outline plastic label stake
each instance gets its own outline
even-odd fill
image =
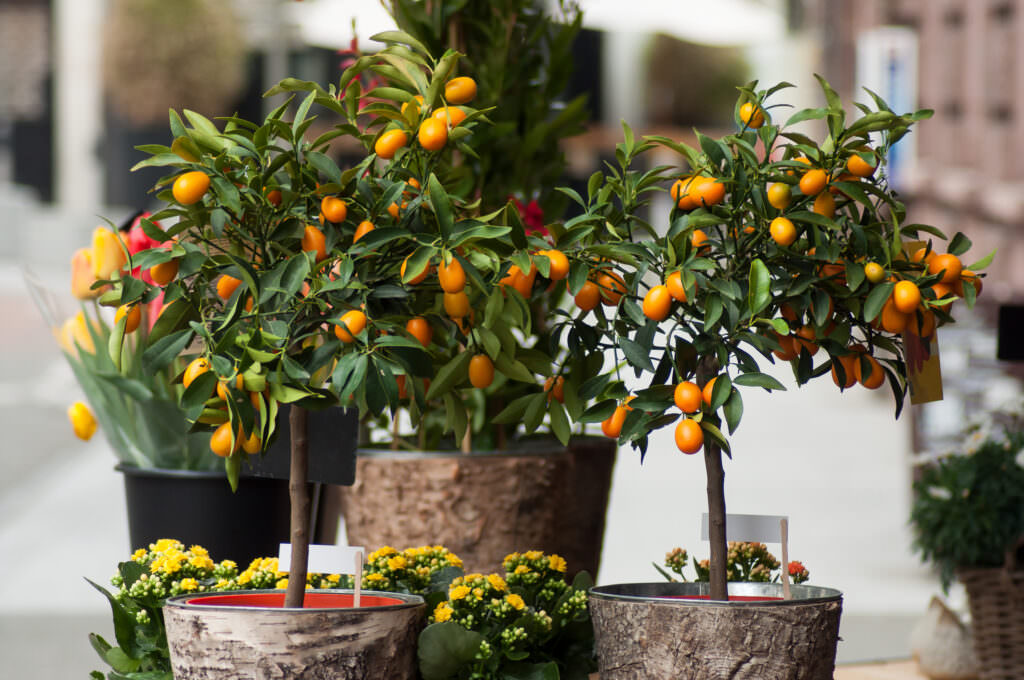
[[[782,560],[782,582],[784,599],[791,599],[791,593],[789,579],[788,550],[788,516],[737,514],[726,514],[726,541],[745,542],[780,543]],[[702,513],[701,538],[704,542],[709,540],[709,513]]]
[[[358,546],[343,546],[310,544],[309,549],[307,571],[311,573],[334,574],[351,574],[354,578],[354,607],[360,607],[360,599],[363,563],[366,548]],[[289,565],[291,557],[291,544],[282,542],[279,546],[279,565]],[[287,572],[283,569],[279,566],[280,571]]]

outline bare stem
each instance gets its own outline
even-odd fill
[[[705,440],[704,453],[706,472],[709,521],[710,563],[710,599],[724,601],[728,599],[726,564],[727,560],[726,519],[726,508],[724,490],[724,471],[720,446],[709,440]],[[718,367],[715,357],[711,355],[703,358],[698,365],[697,376],[698,382],[701,386],[717,375]]]
[[[310,495],[307,481],[308,473],[308,450],[307,411],[293,403],[290,408],[290,417],[291,454],[289,488],[291,510],[290,523],[291,558],[289,570],[288,584],[284,606],[288,608],[303,608],[306,581],[310,535]]]

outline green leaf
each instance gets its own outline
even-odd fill
[[[534,398],[536,396],[532,393],[523,396],[516,399],[490,420],[497,424],[508,424],[520,422],[527,408]]]
[[[654,372],[655,368],[650,357],[650,348],[643,346],[624,336],[618,337],[618,345],[629,363],[633,366],[646,371]]]
[[[723,306],[721,298],[716,294],[709,294],[705,300],[705,304],[704,325],[707,330],[715,325],[721,317],[723,312]]]
[[[755,259],[751,262],[750,271],[750,281],[748,297],[748,304],[750,308],[750,314],[752,318],[762,311],[771,302],[770,279],[770,274],[765,264],[759,259]]]
[[[504,375],[511,379],[532,384],[535,383],[535,377],[523,363],[517,360],[512,359],[506,354],[502,353],[495,357],[494,362],[495,368]]]
[[[968,251],[973,243],[961,232],[957,232],[949,243],[947,248],[947,252],[959,256]]]
[[[130,657],[119,647],[114,647],[107,651],[105,658],[106,662],[117,672],[123,674],[131,673],[137,670],[140,665],[140,661]]]
[[[723,411],[728,425],[730,434],[734,434],[740,423],[743,413],[743,403],[741,394],[739,390],[733,390],[723,407]]]
[[[448,239],[451,234],[453,227],[452,209],[450,199],[434,173],[432,173],[428,179],[429,196],[428,199],[434,210],[438,223],[439,229],[443,238]]]
[[[468,425],[468,416],[465,404],[462,401],[453,390],[445,393],[443,398],[445,403],[447,419],[446,422],[447,429],[453,433],[456,442],[461,443],[465,437],[466,432]]]
[[[748,372],[735,377],[732,381],[735,385],[761,387],[770,390],[779,390],[784,391],[787,389],[777,379],[767,374],[759,372]]]
[[[341,172],[337,164],[329,157],[322,153],[315,151],[307,151],[305,156],[310,165],[324,175],[330,182],[340,184],[342,183],[342,179]]]
[[[144,373],[152,375],[157,373],[167,367],[191,343],[193,336],[191,329],[187,329],[162,337],[145,350],[142,356],[142,368]]]
[[[390,30],[378,33],[368,38],[372,41],[380,42],[384,43],[406,45],[412,48],[427,58],[431,57],[430,51],[419,41],[408,33],[398,30]]]
[[[432,623],[420,633],[417,649],[420,672],[424,680],[446,680],[459,675],[462,668],[467,667],[473,662],[481,644],[486,639],[480,633],[468,630],[453,622]]]
[[[874,321],[878,316],[886,302],[890,297],[895,284],[891,282],[883,282],[875,287],[868,295],[865,301],[863,317],[865,321]]]
[[[469,352],[463,352],[458,354],[446,364],[440,368],[427,393],[426,399],[433,399],[449,391],[467,377],[468,365],[473,355]]]
[[[86,578],[86,581],[102,594],[108,601],[111,607],[116,640],[119,646],[133,654],[137,654],[139,650],[135,629],[136,623],[135,617],[110,593],[104,588]]]
[[[565,409],[562,404],[556,399],[550,399],[549,412],[551,428],[556,437],[563,445],[568,446],[571,433],[571,427],[567,417]]]
[[[984,269],[990,265],[994,258],[997,250],[993,250],[987,255],[978,261],[964,267],[976,272]]]
[[[812,109],[804,109],[793,114],[786,122],[784,127],[790,127],[798,123],[808,120],[816,120],[824,118],[828,114],[828,109],[822,108],[814,108]]]

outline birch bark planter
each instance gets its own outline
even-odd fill
[[[284,590],[178,596],[167,600],[163,610],[173,672],[176,680],[290,680],[294,679],[383,680],[413,680],[416,676],[416,639],[424,623],[425,605],[420,596],[363,591],[359,608],[354,608],[352,591],[306,591],[305,608],[283,608]]]
[[[589,594],[601,680],[637,680],[651,678],[684,678],[692,680],[833,680],[842,596],[838,590],[807,586],[792,586],[793,600],[782,600],[781,584],[729,583],[730,602],[708,601],[706,583],[661,583],[608,585],[593,588]]]
[[[597,571],[615,453],[614,445],[584,443],[567,448],[534,442],[529,449],[500,452],[407,452],[359,450],[355,485],[339,490],[349,544],[373,548],[442,544],[462,558],[467,572],[499,571],[504,557],[511,551],[537,549],[565,556],[570,573],[585,570],[593,574]],[[573,523],[572,517],[584,518]]]

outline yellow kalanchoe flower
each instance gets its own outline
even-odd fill
[[[470,592],[470,587],[463,585],[459,585],[450,589],[449,594],[449,599],[454,600],[459,600],[465,598]]]
[[[565,559],[558,555],[552,554],[549,558],[549,564],[550,568],[557,571],[564,572],[567,570],[567,565]]]
[[[544,555],[542,551],[536,550],[532,550],[525,553],[524,557],[529,560],[536,560],[541,559]]]
[[[491,574],[487,576],[487,580],[494,589],[501,591],[507,590],[507,583],[501,577],[496,574]]]
[[[386,557],[395,554],[397,551],[393,548],[389,546],[385,546],[370,554],[367,561],[373,562],[382,557]]]
[[[445,622],[450,620],[453,611],[447,603],[443,602],[437,605],[434,612],[434,619],[438,622]]]
[[[150,545],[150,550],[153,552],[160,553],[164,552],[173,547],[181,545],[177,540],[165,538],[163,539],[159,539],[157,542]]]
[[[179,586],[182,591],[189,592],[195,591],[200,586],[197,580],[193,578],[186,578],[181,580]]]
[[[516,566],[514,573],[518,575],[528,573],[532,570],[525,564],[521,564]]]
[[[405,557],[401,555],[396,555],[396,556],[389,558],[387,562],[388,569],[393,571],[403,569],[407,566],[407,561]]]
[[[515,610],[521,610],[525,607],[525,603],[521,596],[514,594],[510,594],[505,597],[505,601],[512,606]]]

